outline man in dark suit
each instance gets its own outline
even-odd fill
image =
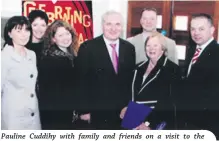
[[[196,47],[191,47],[188,53],[188,68],[187,77],[184,84],[184,93],[178,97],[182,100],[179,105],[178,110],[182,110],[177,117],[184,118],[184,129],[201,129],[208,130],[214,133],[218,138],[219,136],[219,84],[219,46],[216,41],[213,37],[214,30],[213,21],[210,15],[204,14],[197,14],[192,16],[191,25],[191,34],[192,40],[196,43]]]
[[[130,98],[131,87],[131,83],[133,72],[135,65],[135,51],[134,46],[130,43],[120,38],[119,37],[122,31],[122,15],[114,11],[109,11],[104,14],[102,18],[102,25],[103,35],[87,41],[82,44],[79,50],[77,59],[76,60],[76,66],[80,78],[79,82],[80,86],[80,95],[83,95],[83,99],[81,99],[82,107],[87,113],[80,116],[82,120],[89,121],[94,129],[120,129],[120,120],[119,115],[121,110],[127,103]]]

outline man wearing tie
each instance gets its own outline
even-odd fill
[[[120,129],[120,120],[119,115],[121,110],[127,103],[130,98],[132,76],[135,65],[135,51],[134,46],[130,43],[118,37],[122,34],[122,17],[120,13],[113,11],[109,11],[104,14],[102,18],[102,25],[103,35],[87,41],[82,44],[79,50],[77,59],[76,60],[76,67],[78,71],[79,77],[80,91],[80,95],[83,95],[83,99],[81,99],[82,106],[85,111],[83,115],[80,116],[82,120],[89,121],[94,129]]]
[[[191,25],[191,34],[192,40],[196,43],[196,47],[191,47],[188,53],[188,68],[187,77],[185,81],[183,94],[179,95],[178,99],[181,99],[180,104],[178,108],[180,111],[178,117],[183,118],[184,122],[184,129],[201,129],[208,130],[214,133],[219,138],[219,101],[218,103],[219,97],[219,46],[216,41],[213,37],[213,34],[215,29],[213,25],[213,21],[210,15],[205,14],[201,14],[197,14],[192,16]]]

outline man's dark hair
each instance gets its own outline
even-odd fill
[[[204,18],[207,19],[211,26],[213,26],[213,21],[212,17],[208,14],[204,13],[197,13],[199,14],[194,14],[192,15],[192,19],[200,18]]]

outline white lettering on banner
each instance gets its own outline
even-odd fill
[[[114,141],[171,141],[216,141],[216,138],[212,132],[205,130],[34,130],[36,131],[28,130],[2,130],[1,133],[1,141],[20,141],[18,140],[27,141],[63,141],[67,140],[82,141],[109,141],[107,140]]]
[[[51,22],[52,22],[56,19],[61,19],[67,22],[73,26],[75,25],[73,24],[81,24],[85,27],[89,27],[91,26],[91,22],[92,20],[90,15],[81,10],[75,10],[74,8],[65,6],[64,7],[56,5],[53,8],[50,12],[47,12],[46,4],[37,4],[36,2],[30,1],[25,1],[24,4],[24,16],[27,16],[29,12],[31,12],[33,10],[38,9],[43,11],[46,12],[50,21]]]

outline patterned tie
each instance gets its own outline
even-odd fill
[[[112,48],[112,61],[115,72],[118,73],[118,57],[116,51],[116,44],[110,44],[110,45]]]
[[[201,48],[196,48],[195,54],[194,55],[192,59],[192,64],[193,64],[197,61],[201,51]]]

